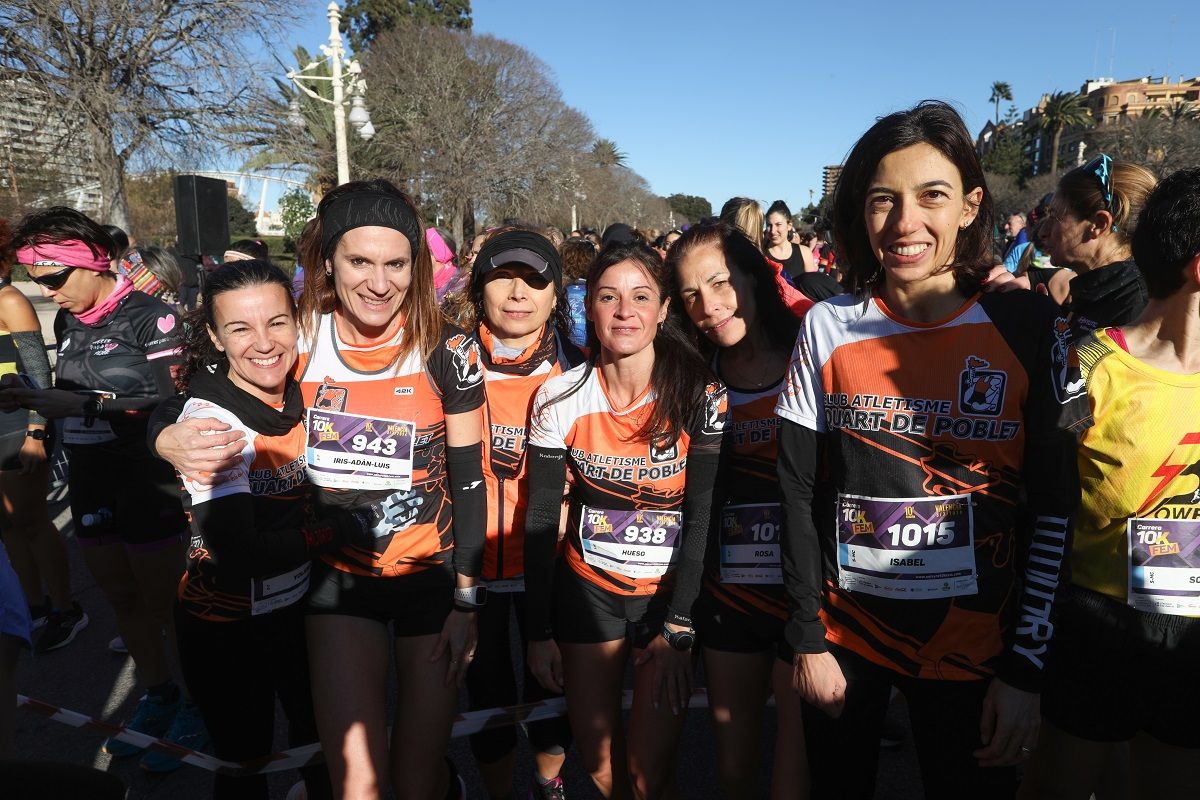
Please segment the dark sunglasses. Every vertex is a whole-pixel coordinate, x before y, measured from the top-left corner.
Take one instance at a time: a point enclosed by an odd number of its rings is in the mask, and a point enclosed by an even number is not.
[[[76,267],[67,267],[58,271],[37,277],[29,275],[30,280],[38,285],[51,290],[60,290]]]

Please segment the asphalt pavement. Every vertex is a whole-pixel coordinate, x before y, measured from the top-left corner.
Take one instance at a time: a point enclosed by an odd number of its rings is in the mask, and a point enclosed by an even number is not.
[[[116,634],[115,616],[80,558],[65,500],[65,488],[50,492],[51,512],[68,545],[73,591],[90,618],[90,623],[69,646],[44,655],[23,654],[17,669],[18,692],[60,707],[116,723],[131,715],[141,692],[130,657],[109,652],[107,644]],[[137,758],[114,760],[99,750],[104,737],[23,711],[18,713],[15,741],[19,758],[86,765],[118,775],[127,784],[129,800],[199,800],[210,795],[210,776],[198,767],[186,766],[166,775],[150,774],[139,768]],[[682,741],[678,776],[681,799],[719,798],[714,769],[715,760],[709,714],[705,709],[690,710]],[[876,800],[904,800],[921,797],[920,779],[911,740],[906,738],[899,748],[882,751]],[[465,740],[454,740],[449,754],[467,781],[470,800],[487,800]],[[571,800],[599,797],[572,751],[563,774]],[[34,302],[46,339],[52,339],[52,323],[56,309],[30,282],[15,284]],[[762,797],[766,797],[770,779],[770,756],[774,741],[773,710],[765,726],[763,765],[760,777]],[[297,778],[294,772],[283,772],[270,777],[271,797],[282,799]],[[530,759],[523,737],[516,784],[522,798],[530,776]],[[895,703],[891,717],[906,728],[903,702]],[[282,724],[276,730],[276,749],[286,748]]]

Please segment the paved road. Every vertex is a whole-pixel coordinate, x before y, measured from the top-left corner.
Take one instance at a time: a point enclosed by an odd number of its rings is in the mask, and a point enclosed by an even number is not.
[[[107,643],[116,633],[114,616],[78,555],[69,515],[59,492],[52,507],[59,529],[67,539],[74,592],[91,618],[90,624],[69,647],[40,656],[24,653],[18,668],[18,692],[56,705],[115,722],[130,716],[140,693],[130,658],[109,653]],[[18,714],[16,737],[18,757],[88,765],[119,775],[129,788],[128,800],[198,800],[209,796],[209,777],[200,770],[189,766],[164,776],[150,775],[138,768],[136,759],[114,760],[99,751],[102,737],[24,712]],[[681,798],[717,798],[713,748],[707,710],[692,710],[685,730],[679,772]],[[898,800],[920,797],[920,783],[912,746],[907,740],[901,748],[882,753],[877,800]],[[486,798],[464,740],[452,742],[451,756],[468,780],[471,800]],[[599,798],[571,753],[565,774],[570,798]],[[17,284],[34,301],[45,332],[50,337],[55,307],[39,295],[33,283]],[[295,778],[293,773],[283,773],[271,779],[271,798],[283,798]],[[519,759],[524,766],[516,784],[524,788],[528,780],[528,754]],[[764,797],[769,780],[769,760],[765,754],[761,779]],[[767,720],[767,753],[773,741],[774,720]],[[277,748],[286,746],[281,731],[277,731]],[[897,718],[903,719],[902,703],[892,711]]]

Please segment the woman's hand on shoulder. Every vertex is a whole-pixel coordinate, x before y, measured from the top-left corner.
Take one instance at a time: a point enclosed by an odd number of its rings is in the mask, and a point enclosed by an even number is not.
[[[241,464],[241,454],[245,444],[245,434],[222,421],[209,418],[188,418],[164,428],[155,441],[155,447],[160,458],[166,460],[186,478],[201,484],[213,483],[212,478]]]

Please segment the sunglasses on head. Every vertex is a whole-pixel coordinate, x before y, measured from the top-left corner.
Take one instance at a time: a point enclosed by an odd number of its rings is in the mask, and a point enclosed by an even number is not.
[[[61,288],[69,278],[75,267],[65,267],[65,268],[55,272],[40,276],[29,275],[30,280],[38,285],[50,290],[57,290]]]
[[[1096,178],[1100,184],[1103,194],[1106,210],[1112,211],[1112,203],[1113,197],[1111,171],[1112,159],[1106,154],[1101,154],[1085,165],[1085,170]]]

